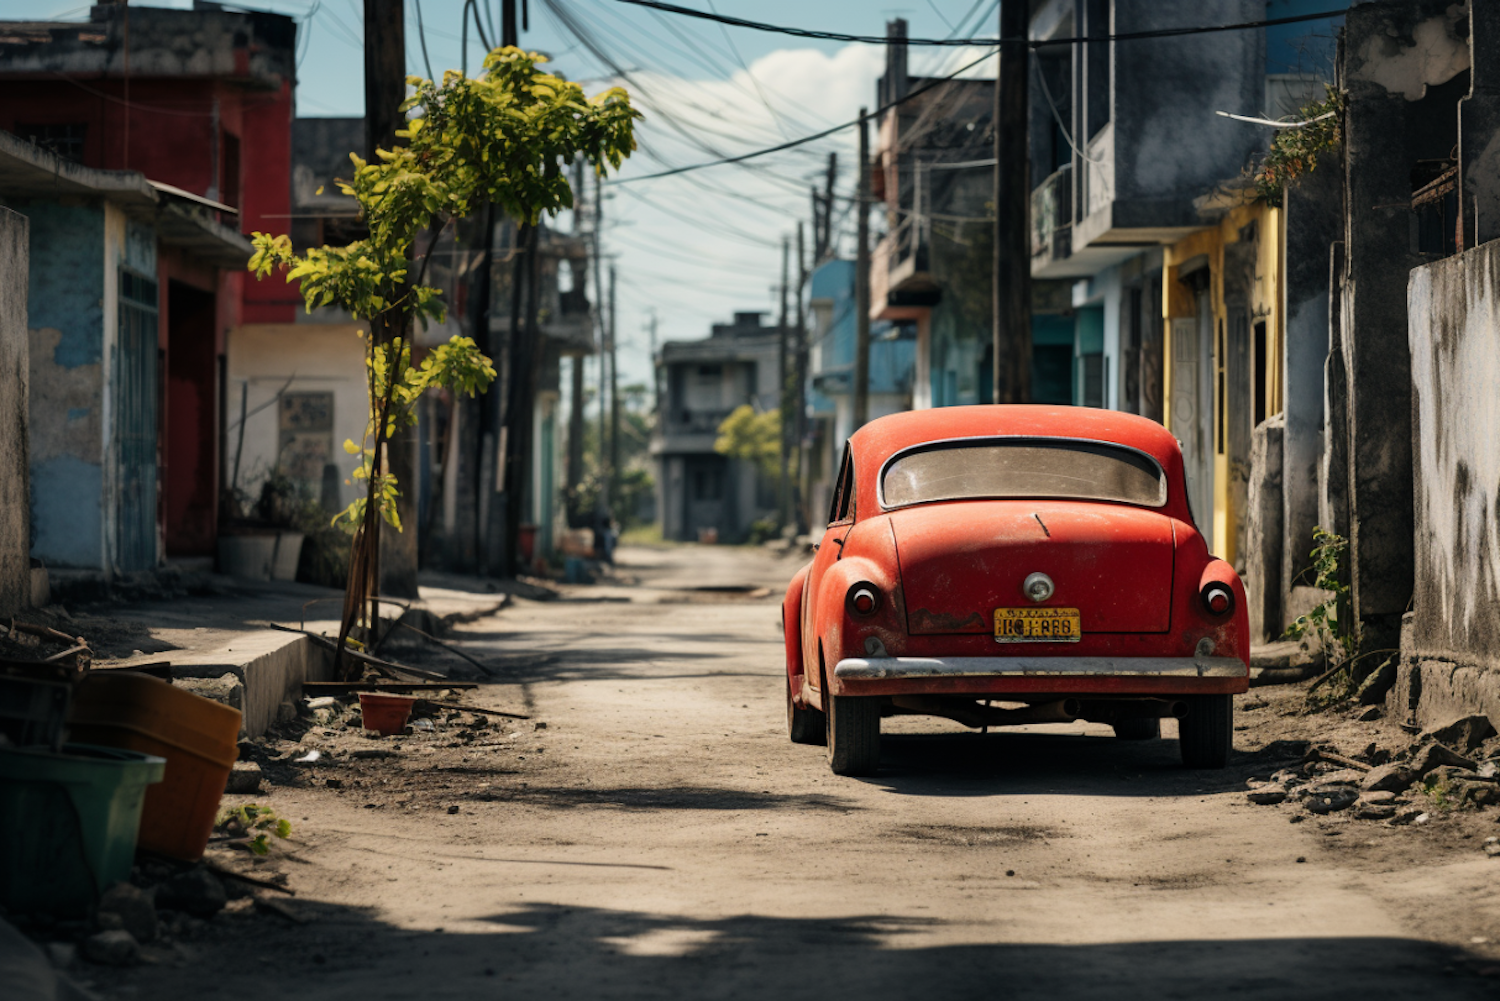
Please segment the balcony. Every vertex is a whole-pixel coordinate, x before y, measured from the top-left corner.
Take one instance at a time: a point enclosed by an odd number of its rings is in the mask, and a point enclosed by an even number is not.
[[[1051,175],[1031,193],[1031,250],[1033,275],[1055,262],[1066,260],[1071,255],[1071,236],[1073,208],[1072,167],[1069,163]]]

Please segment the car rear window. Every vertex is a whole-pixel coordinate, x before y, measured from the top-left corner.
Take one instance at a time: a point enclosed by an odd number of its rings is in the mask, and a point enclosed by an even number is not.
[[[948,500],[1050,498],[1113,502],[1149,507],[1162,507],[1168,498],[1165,476],[1155,460],[1135,450],[1102,442],[1058,439],[1010,438],[966,440],[926,444],[899,454],[885,468],[881,481],[882,505],[888,508]]]

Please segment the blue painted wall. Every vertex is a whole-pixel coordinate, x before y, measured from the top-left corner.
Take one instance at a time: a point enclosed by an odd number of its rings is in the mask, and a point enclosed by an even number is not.
[[[823,352],[821,367],[811,374],[814,378],[823,377],[819,383],[821,390],[810,393],[810,400],[815,412],[832,412],[831,396],[847,395],[851,388],[857,335],[854,302],[854,262],[846,260],[830,260],[818,266],[809,278],[810,298],[832,300],[832,324],[820,346]],[[899,393],[910,386],[915,364],[915,332],[904,330],[886,321],[872,322],[869,376],[871,394]]]
[[[63,335],[52,360],[65,369],[102,362],[104,277],[103,259],[104,213],[99,205],[70,206],[36,200],[19,208],[30,220],[30,266],[28,325],[31,329],[50,327],[60,330]]]
[[[30,219],[30,254],[28,316],[32,354],[30,362],[32,446],[30,457],[33,554],[51,566],[101,567],[103,563],[102,519],[104,446],[100,429],[103,425],[104,211],[100,205],[62,205],[54,202],[34,201],[16,207]]]

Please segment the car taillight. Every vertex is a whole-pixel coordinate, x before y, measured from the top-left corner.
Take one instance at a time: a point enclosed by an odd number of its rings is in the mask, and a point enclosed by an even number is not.
[[[880,592],[870,583],[859,583],[850,588],[847,597],[847,605],[850,611],[861,616],[868,616],[877,611],[880,605]]]
[[[1232,590],[1225,584],[1217,582],[1212,582],[1205,586],[1200,593],[1205,607],[1209,613],[1215,616],[1226,616],[1234,610],[1234,598]]]

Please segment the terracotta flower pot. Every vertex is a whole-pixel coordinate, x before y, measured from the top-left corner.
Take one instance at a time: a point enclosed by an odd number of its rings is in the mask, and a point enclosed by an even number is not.
[[[404,729],[416,699],[411,697],[365,692],[359,692],[359,698],[363,727],[385,736],[400,734]]]

